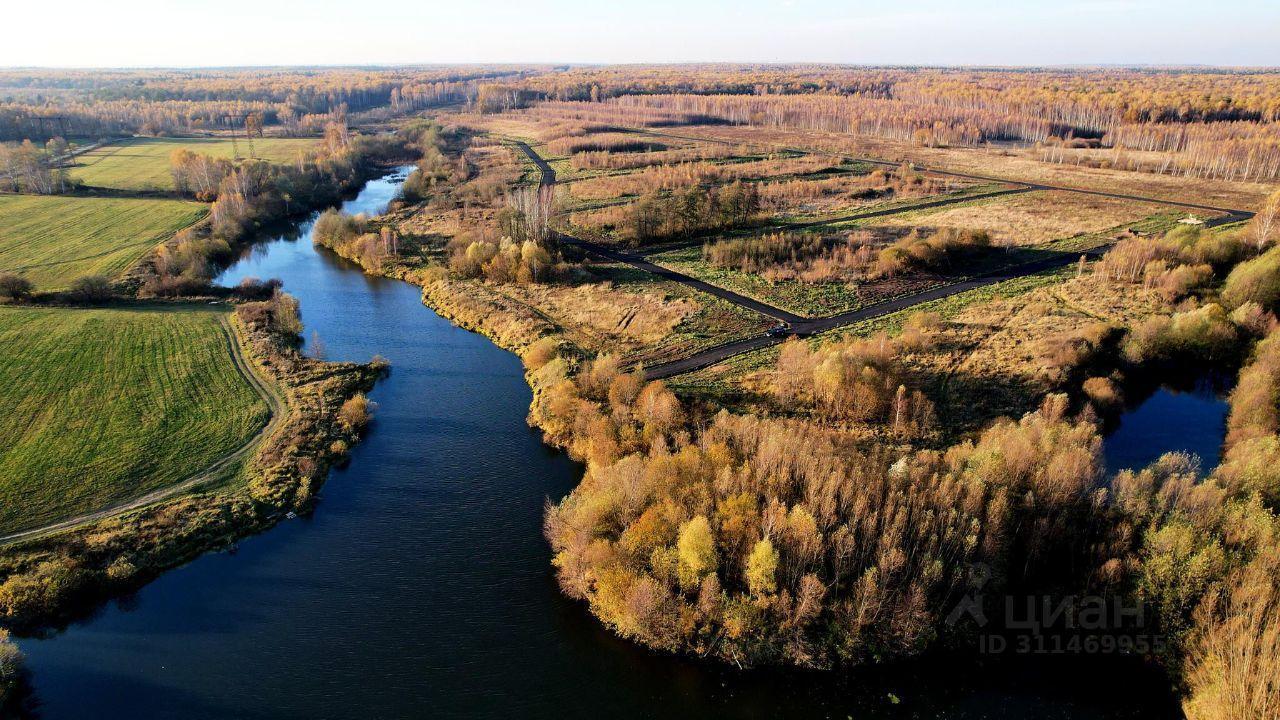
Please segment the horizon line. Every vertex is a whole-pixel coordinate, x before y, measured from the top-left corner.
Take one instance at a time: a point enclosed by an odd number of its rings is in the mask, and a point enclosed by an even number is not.
[[[746,68],[830,68],[875,69],[1042,70],[1216,70],[1268,72],[1280,72],[1280,65],[1241,65],[1206,63],[1135,63],[1097,62],[1004,64],[980,63],[870,63],[830,61],[640,61],[628,62],[550,61],[487,62],[479,61],[430,61],[399,63],[325,63],[216,65],[0,65],[0,71],[11,72],[32,71],[162,71],[320,69],[410,69],[435,67],[522,68],[540,68],[550,71],[579,68],[620,67],[666,67],[711,66]]]

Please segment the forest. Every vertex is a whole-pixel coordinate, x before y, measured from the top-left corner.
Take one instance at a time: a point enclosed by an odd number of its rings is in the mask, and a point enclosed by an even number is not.
[[[282,69],[269,71],[165,71],[133,72],[0,70],[0,141],[82,137],[96,138],[125,133],[162,135],[221,130],[246,129],[245,118],[253,114],[287,134],[308,134],[320,129],[336,113],[360,113],[383,109],[400,115],[436,105],[473,100],[479,90],[497,78],[520,77],[528,68],[472,68],[442,67],[405,70]]]
[[[1246,163],[1232,170],[1171,173],[1180,182],[1218,182],[1253,213],[1163,205],[1142,179],[1170,169],[1114,164],[1116,196],[1106,200],[1019,186],[1016,175],[949,175],[895,156],[862,160],[834,150],[843,138],[888,137],[918,148],[967,147],[976,159],[1010,153],[1043,164],[1045,146],[1104,154],[1129,126],[1268,142],[1276,119],[1269,75],[1101,71],[1125,101],[1052,87],[1047,73],[888,72],[830,69],[794,70],[845,82],[741,84],[731,69],[681,73],[642,69],[581,69],[504,85],[503,102],[435,114],[437,123],[465,136],[484,130],[527,142],[558,178],[549,239],[521,249],[504,214],[529,212],[513,192],[481,216],[446,200],[477,176],[446,173],[391,214],[347,234],[372,238],[389,225],[401,240],[398,256],[379,258],[380,271],[425,285],[427,303],[521,351],[536,395],[529,421],[588,467],[581,483],[565,500],[549,503],[544,527],[561,587],[617,633],[657,649],[718,658],[732,665],[850,666],[971,645],[978,628],[947,622],[948,612],[977,584],[1003,595],[1108,596],[1143,607],[1161,642],[1131,649],[1162,665],[1178,685],[1189,718],[1229,718],[1237,707],[1262,708],[1274,701],[1274,686],[1245,679],[1277,667],[1275,478],[1255,462],[1275,438],[1275,396],[1265,365],[1277,322],[1276,192],[1245,190],[1270,173]],[[756,300],[777,318],[788,308],[874,309],[885,299],[925,293],[992,272],[1013,276],[994,285],[806,338],[793,338],[663,380],[647,342],[607,324],[643,296],[649,319],[677,309],[661,282],[711,284],[719,297],[691,296],[702,307]],[[1143,468],[1117,471],[1103,463],[1104,436],[1142,377],[1173,377],[1208,366],[1238,374],[1221,465],[1174,452]],[[702,322],[725,323],[685,309],[664,340],[697,355]],[[506,270],[538,247],[571,260],[565,272],[547,275]],[[617,282],[614,263],[672,272],[646,288]],[[1173,145],[1147,148],[1195,165],[1196,152]],[[1071,161],[1071,182],[1088,190],[1088,163]],[[1056,256],[1061,265],[1022,277],[1017,269]],[[1000,224],[1002,213],[1035,219],[1036,227]],[[444,143],[439,153],[460,158],[473,145]],[[447,219],[468,212],[464,230]]]
[[[312,217],[307,243],[356,271],[410,282],[435,312],[519,355],[533,395],[527,422],[579,464],[573,489],[545,500],[541,546],[560,590],[612,632],[649,648],[740,668],[779,666],[833,672],[929,657],[975,658],[981,637],[1017,629],[954,619],[955,607],[969,597],[1101,598],[1141,609],[1144,642],[1126,649],[1160,671],[1190,720],[1270,717],[1280,700],[1280,368],[1280,74],[1266,70],[873,68],[826,65],[640,65],[80,72],[0,71],[0,210],[46,218],[0,246],[0,293],[13,328],[136,303],[234,305],[198,327],[205,360],[230,387],[238,376],[220,353],[218,322],[230,323],[242,348],[303,410],[254,457],[263,468],[229,504],[205,495],[187,497],[213,535],[233,516],[258,529],[312,503],[324,474],[366,430],[379,431],[365,390],[386,365],[324,362],[321,341],[304,347],[298,302],[271,278],[215,287],[217,273],[276,222]],[[102,597],[144,581],[112,527],[112,545],[96,545],[92,531],[0,559],[0,625],[26,631],[82,596]],[[1135,468],[1109,465],[1105,448],[1121,417],[1158,390],[1220,376],[1226,424],[1214,458],[1175,449]],[[341,200],[371,177],[395,169],[403,183],[383,214],[342,212]],[[139,231],[163,206],[176,214],[137,243],[99,233],[95,264],[72,252],[115,217]],[[262,419],[249,388],[236,386],[239,416],[219,447],[235,445]],[[140,539],[155,570],[176,561],[159,537],[173,518],[146,518]],[[109,158],[124,149],[127,167],[160,169],[161,182],[127,185]],[[0,690],[21,665],[0,632]],[[1084,637],[1116,646],[1133,639],[1120,627]]]

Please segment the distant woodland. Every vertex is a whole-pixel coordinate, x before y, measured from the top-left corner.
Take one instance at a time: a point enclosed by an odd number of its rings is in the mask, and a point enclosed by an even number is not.
[[[378,169],[417,161],[384,215],[319,214],[312,239],[365,269],[422,285],[425,303],[522,354],[534,392],[529,421],[586,467],[580,486],[546,508],[544,529],[560,586],[618,634],[657,649],[718,658],[734,665],[848,666],[973,645],[986,626],[947,616],[967,596],[1118,598],[1144,608],[1160,646],[1121,648],[1162,664],[1192,720],[1274,717],[1280,695],[1280,191],[1280,72],[1197,68],[1022,70],[692,65],[605,67],[487,67],[106,71],[0,71],[0,192],[78,197],[96,190],[76,180],[77,148],[124,136],[314,139],[314,148],[290,161],[176,149],[168,158],[173,198],[209,203],[207,220],[158,245],[130,278],[137,297],[200,297],[218,268],[267,223],[330,205]],[[1117,414],[1157,384],[1211,372],[1234,376],[1220,465],[1174,451],[1140,469],[1107,468],[1102,437]],[[0,620],[49,603],[58,580],[42,565],[0,585]],[[267,307],[279,283],[252,281],[238,289],[256,326],[297,315]],[[785,342],[779,332],[848,316],[887,300],[913,300],[897,312],[849,320]],[[749,342],[762,344],[673,376],[647,371]],[[42,289],[11,273],[0,289],[12,302],[27,302]],[[941,297],[934,289],[1004,274],[1004,279]]]
[[[103,72],[38,70],[0,72],[0,141],[124,134],[175,134],[244,128],[245,116],[256,115],[284,134],[316,133],[338,113],[373,118],[451,104],[497,113],[548,101],[584,120],[653,126],[714,122],[766,127],[858,133],[933,146],[1035,146],[1047,162],[1103,164],[1126,169],[1218,179],[1264,181],[1280,177],[1280,75],[1267,72],[1195,70],[1050,70],[882,69],[835,67],[657,66],[618,68],[473,67],[382,69],[307,69]]]

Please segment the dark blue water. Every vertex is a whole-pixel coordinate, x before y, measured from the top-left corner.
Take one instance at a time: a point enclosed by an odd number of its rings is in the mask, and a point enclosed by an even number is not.
[[[1180,390],[1161,386],[1152,395],[1121,415],[1116,426],[1104,439],[1104,458],[1108,471],[1113,473],[1125,469],[1141,469],[1168,452],[1187,452],[1199,457],[1203,471],[1207,473],[1218,465],[1225,436],[1229,405],[1220,387],[1208,382],[1199,382],[1189,389]]]
[[[129,598],[47,640],[23,640],[32,673],[35,711],[45,718],[490,718],[813,717],[1090,718],[1171,717],[1170,698],[1160,678],[1132,663],[1043,657],[950,661],[875,669],[852,675],[771,671],[743,673],[722,666],[651,653],[615,637],[557,592],[541,527],[544,499],[559,499],[577,483],[582,469],[543,445],[524,420],[531,397],[517,359],[480,336],[457,329],[422,305],[417,287],[365,276],[355,267],[312,247],[305,224],[296,235],[269,241],[222,276],[225,284],[249,275],[283,278],[287,290],[300,298],[305,326],[323,339],[330,360],[366,360],[376,353],[391,360],[393,371],[370,395],[378,403],[376,421],[347,468],[333,471],[314,516],[293,520],[241,543],[237,554],[211,554],[163,576]],[[374,182],[347,210],[376,212],[393,196],[395,181]]]

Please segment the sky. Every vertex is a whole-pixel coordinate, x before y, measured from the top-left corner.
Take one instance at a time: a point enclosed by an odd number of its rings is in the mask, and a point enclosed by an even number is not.
[[[449,63],[524,63],[819,62],[888,65],[1079,65],[1114,64],[1280,66],[1280,0],[648,0],[642,3],[613,0],[230,0],[64,0],[48,5],[28,0],[0,2],[0,23],[9,30],[0,44],[0,66],[97,67],[180,67],[270,65],[367,65]]]

